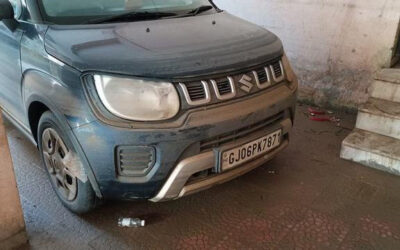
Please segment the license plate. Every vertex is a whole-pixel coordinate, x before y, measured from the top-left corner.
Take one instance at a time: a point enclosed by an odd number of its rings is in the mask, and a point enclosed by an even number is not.
[[[221,170],[224,171],[235,167],[253,159],[266,153],[279,146],[281,142],[282,129],[275,132],[253,141],[246,144],[230,150],[224,151],[221,158]]]

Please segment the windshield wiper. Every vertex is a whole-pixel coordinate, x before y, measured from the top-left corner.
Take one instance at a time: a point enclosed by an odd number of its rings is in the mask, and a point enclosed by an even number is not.
[[[213,9],[213,6],[209,5],[203,5],[199,7],[188,12],[187,15],[191,15],[195,16],[203,12]]]
[[[165,17],[169,17],[178,15],[176,13],[162,12],[149,12],[145,11],[147,12],[130,12],[117,15],[93,19],[84,22],[84,24],[96,24],[114,22],[129,20],[150,20],[159,19]]]
[[[183,14],[181,14],[173,17],[178,18],[179,18],[191,16],[195,16],[203,12],[213,9],[214,7],[210,5],[205,5],[201,6]]]

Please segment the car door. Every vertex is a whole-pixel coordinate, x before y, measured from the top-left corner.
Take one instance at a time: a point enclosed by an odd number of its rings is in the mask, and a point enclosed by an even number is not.
[[[20,50],[20,43],[23,33],[23,32],[17,25],[14,29],[10,29],[4,22],[0,22],[0,106],[15,119],[21,122],[25,116],[22,100],[21,82],[22,76]],[[10,0],[15,10],[16,15],[18,15],[18,6],[19,0]]]

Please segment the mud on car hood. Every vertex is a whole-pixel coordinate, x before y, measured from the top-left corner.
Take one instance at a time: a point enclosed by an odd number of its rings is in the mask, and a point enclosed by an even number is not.
[[[46,34],[45,47],[48,53],[69,65],[74,67],[81,71],[98,71],[158,78],[172,78],[202,75],[234,70],[259,64],[275,58],[283,54],[282,42],[274,34],[262,28],[226,13],[222,12],[214,14],[191,17],[124,23],[86,25],[50,26]]]

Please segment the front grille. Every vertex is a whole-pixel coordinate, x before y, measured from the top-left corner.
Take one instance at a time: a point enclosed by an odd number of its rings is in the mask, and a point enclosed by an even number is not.
[[[205,81],[199,81],[197,82],[180,83],[181,88],[189,105],[200,105],[208,103],[211,100],[210,95],[209,87],[207,82]]]
[[[147,174],[155,164],[155,150],[153,147],[135,146],[121,146],[117,148],[117,166],[119,175],[124,176],[143,176]]]
[[[225,100],[230,99],[236,96],[236,91],[233,78],[229,77],[225,77],[227,78],[223,78],[216,80],[211,80],[211,82],[214,88],[216,96],[219,100]]]
[[[219,93],[221,96],[223,95],[232,93],[232,88],[229,79],[222,79],[218,81],[218,79],[216,82]]]
[[[193,82],[179,83],[188,104],[194,106],[207,104],[213,101],[213,103],[230,99],[237,98],[252,94],[267,88],[283,81],[285,77],[284,69],[281,60],[265,65],[248,72],[223,77],[216,80],[210,79],[205,79],[201,81]]]
[[[261,68],[257,70],[256,71],[258,78],[259,82],[262,83],[269,81],[269,78],[267,74],[267,70],[265,68]]]
[[[206,98],[206,93],[202,83],[200,82],[193,82],[191,83],[187,83],[186,86],[189,96],[192,101],[196,101],[201,100]]]
[[[276,82],[277,80],[282,78],[283,76],[283,69],[281,61],[278,61],[276,62],[271,65],[271,69],[275,80]]]
[[[200,148],[201,152],[212,149],[233,141],[243,138],[248,135],[257,131],[265,129],[278,122],[282,121],[284,118],[284,111],[281,112],[257,123],[251,125],[232,132],[227,133],[205,140],[200,143]]]

